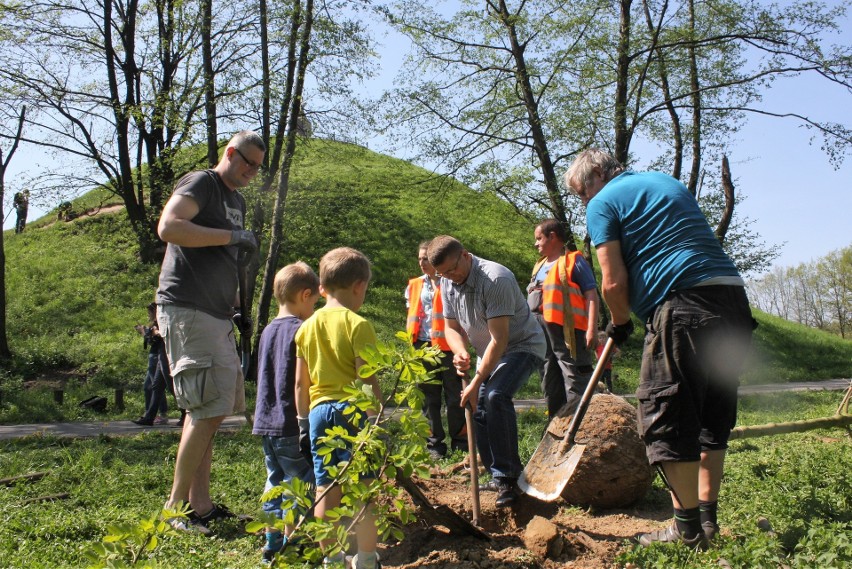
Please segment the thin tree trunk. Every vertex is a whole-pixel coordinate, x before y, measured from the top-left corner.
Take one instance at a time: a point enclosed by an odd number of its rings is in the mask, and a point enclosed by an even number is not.
[[[301,111],[306,67],[309,62],[308,52],[309,52],[313,20],[313,0],[307,0],[304,10],[304,21],[299,42],[299,55],[293,88],[292,103],[288,117],[287,126],[286,146],[280,172],[277,197],[273,212],[272,229],[269,248],[264,270],[264,275],[258,309],[258,325],[253,352],[257,352],[261,327],[268,321],[274,278],[277,268],[280,247],[283,235],[283,223],[287,197],[289,190],[289,181],[292,162],[296,149],[297,125]]]
[[[725,238],[731,221],[735,205],[735,191],[731,176],[728,159],[725,154],[722,159],[722,187],[725,198],[725,206],[723,215],[715,231],[715,234],[720,243],[724,243]]]
[[[701,150],[702,146],[701,129],[701,120],[702,106],[697,65],[697,58],[695,44],[691,41],[687,47],[689,59],[689,71],[691,90],[691,97],[693,117],[692,134],[692,162],[690,174],[687,186],[693,196],[697,196],[698,181],[701,168]],[[695,23],[695,9],[694,0],[689,0],[689,22],[691,37],[695,38],[696,34]]]
[[[6,270],[4,232],[0,230],[0,361],[8,361],[11,357],[11,351],[9,347],[7,335],[7,301],[5,276]],[[27,107],[23,106],[20,111],[17,131],[12,145],[4,161],[1,149],[0,152],[0,215],[5,220],[5,214],[2,206],[5,193],[5,175],[7,167],[16,151],[22,135]]]
[[[268,30],[268,11],[267,0],[260,0],[259,4],[261,53],[262,77],[262,116],[261,135],[268,149],[270,148],[271,126],[271,79],[269,49]],[[264,160],[267,171],[270,163],[270,157],[268,151],[264,156]]]
[[[210,168],[214,167],[218,161],[217,106],[215,96],[215,74],[213,65],[212,46],[212,0],[202,0],[202,50],[204,85],[205,117],[207,136],[207,161]]]
[[[533,140],[533,147],[539,162],[553,215],[565,229],[567,238],[566,245],[569,250],[576,250],[576,245],[573,233],[569,223],[554,167],[549,151],[540,116],[537,101],[533,90],[525,57],[525,46],[520,43],[512,14],[510,14],[504,0],[499,0],[499,6],[489,3],[496,12],[508,35],[515,66],[516,83],[520,91],[527,114],[527,118]]]
[[[621,164],[627,164],[629,145],[629,135],[627,127],[627,113],[628,79],[630,60],[629,51],[630,47],[631,5],[633,0],[620,0],[620,13],[619,36],[617,59],[616,84],[614,121],[615,129],[615,141],[614,156]]]
[[[672,101],[668,70],[666,64],[664,51],[658,47],[656,48],[658,73],[660,78],[660,87],[664,98],[664,102],[672,124],[672,132],[674,155],[672,173],[673,177],[680,179],[682,171],[684,141],[679,115]],[[643,4],[649,33],[654,36],[658,34],[664,18],[667,13],[668,1],[665,1],[661,7],[658,21],[655,26],[652,18],[648,1],[644,0]]]

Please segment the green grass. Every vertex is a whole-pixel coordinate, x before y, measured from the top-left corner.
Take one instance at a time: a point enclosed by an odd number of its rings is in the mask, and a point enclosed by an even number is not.
[[[783,563],[793,568],[842,567],[852,561],[852,480],[847,474],[852,455],[852,440],[840,430],[813,432],[732,442],[721,499],[720,520],[726,532],[716,547],[701,555],[679,548],[633,549],[626,545],[621,561],[631,561],[642,567],[715,567],[722,556],[736,567],[763,567],[775,569]],[[81,551],[106,535],[108,525],[119,522],[133,523],[158,510],[169,491],[178,439],[176,433],[151,433],[130,437],[106,437],[78,440],[36,437],[0,443],[0,476],[6,477],[35,472],[48,472],[41,481],[14,485],[0,492],[0,556],[4,568],[77,568],[85,566]],[[217,435],[212,486],[213,497],[241,513],[258,512],[265,474],[259,440],[245,430]],[[260,538],[243,533],[236,522],[221,525],[216,539],[184,534],[165,538],[154,557],[164,567],[225,567],[238,569],[258,566]],[[741,422],[746,424],[832,414],[840,399],[837,393],[785,393],[744,397],[741,403]],[[521,412],[519,419],[522,459],[527,460],[533,451],[545,422],[541,411]],[[645,505],[660,506],[667,502],[660,481],[645,499]],[[755,522],[761,515],[769,519],[778,535],[772,537],[758,530]],[[71,494],[67,499],[39,502],[32,499],[63,493]],[[833,562],[825,556],[833,555],[840,560]]]
[[[138,262],[136,241],[124,212],[55,223],[55,213],[34,222],[20,236],[6,231],[7,335],[14,358],[0,374],[0,423],[86,419],[75,403],[94,394],[112,398],[113,388],[127,388],[127,418],[141,409],[141,389],[147,358],[133,325],[146,319],[145,308],[156,288],[159,267]],[[419,242],[444,232],[458,237],[473,253],[507,265],[524,287],[536,256],[532,243],[532,223],[492,195],[478,193],[456,182],[434,178],[424,169],[355,145],[314,139],[303,143],[297,154],[287,203],[280,265],[301,259],[315,266],[324,252],[341,245],[357,246],[373,260],[374,278],[362,313],[375,324],[380,339],[389,340],[405,323],[404,289],[409,278],[419,273],[415,256]],[[755,312],[760,325],[755,334],[755,357],[743,380],[744,385],[852,376],[852,341]],[[637,331],[614,361],[615,388],[618,393],[633,393],[638,383],[642,337]],[[50,393],[26,388],[33,379],[67,383],[66,405],[53,405]],[[78,211],[116,201],[99,188],[74,201]],[[275,196],[250,187],[245,192],[250,210],[258,202],[269,219]],[[541,397],[538,375],[534,374],[517,396],[524,398]],[[200,153],[181,154],[176,171],[193,169]],[[112,410],[105,417],[122,416]]]
[[[141,388],[147,358],[133,325],[145,321],[145,308],[156,290],[159,267],[138,262],[136,241],[124,212],[65,222],[55,222],[55,212],[31,223],[22,235],[6,232],[7,336],[14,356],[8,368],[0,373],[0,422],[67,420],[80,417],[76,410],[43,403],[43,393],[30,394],[24,385],[33,380],[67,381],[68,402],[96,394],[110,397],[115,387],[127,387],[129,404]],[[477,193],[455,182],[431,179],[428,172],[404,162],[349,144],[312,140],[300,148],[288,197],[280,266],[301,259],[316,267],[321,256],[330,249],[344,244],[362,249],[373,261],[374,277],[363,314],[373,322],[381,339],[389,339],[406,324],[403,292],[409,278],[419,273],[416,257],[418,243],[439,233],[455,234],[473,253],[500,261],[513,269],[523,284],[536,255],[531,243],[532,224],[493,196]],[[250,188],[245,191],[250,208],[259,201],[267,219],[271,216],[275,195]],[[96,189],[73,202],[77,212],[111,201],[103,189]],[[36,407],[41,409],[32,416],[19,411]],[[192,157],[180,168],[191,169]]]
[[[852,563],[852,479],[848,475],[848,466],[852,457],[852,440],[843,430],[818,430],[803,433],[732,441],[727,456],[724,481],[720,498],[719,520],[724,534],[708,552],[696,553],[681,547],[654,546],[650,548],[631,546],[619,557],[622,563],[631,562],[640,567],[693,568],[719,567],[718,560],[723,557],[733,567],[776,569],[784,565],[794,568],[840,568]],[[739,410],[739,425],[750,425],[799,420],[834,415],[841,398],[838,392],[786,393],[741,396]],[[662,485],[657,479],[654,490],[646,499],[669,503]],[[761,517],[768,518],[776,535],[767,534],[756,526]]]

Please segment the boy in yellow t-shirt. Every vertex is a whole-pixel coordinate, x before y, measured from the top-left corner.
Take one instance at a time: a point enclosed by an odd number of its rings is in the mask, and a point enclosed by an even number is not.
[[[341,488],[335,485],[318,451],[318,439],[325,436],[326,430],[339,425],[353,433],[360,430],[361,425],[353,425],[344,413],[349,404],[341,401],[347,397],[344,388],[355,384],[358,369],[365,363],[357,356],[361,349],[377,341],[375,330],[369,322],[356,313],[363,304],[371,275],[370,263],[366,256],[351,248],[343,247],[327,252],[320,261],[320,281],[321,291],[327,303],[303,323],[296,335],[297,356],[296,365],[296,393],[297,409],[300,424],[304,423],[303,418],[308,417],[310,442],[317,487],[316,517],[323,518],[328,510],[338,507],[342,497]],[[374,509],[370,506],[356,529],[358,553],[352,561],[352,569],[372,569],[380,567],[376,553],[377,537]],[[332,452],[330,465],[350,460],[352,449],[340,449]],[[376,397],[382,399],[376,376],[372,376],[362,380],[371,387]],[[325,558],[324,566],[344,562],[343,554],[335,558]],[[322,545],[330,545],[334,540],[326,540]],[[328,490],[325,498],[318,499]],[[300,438],[308,434],[301,432]]]

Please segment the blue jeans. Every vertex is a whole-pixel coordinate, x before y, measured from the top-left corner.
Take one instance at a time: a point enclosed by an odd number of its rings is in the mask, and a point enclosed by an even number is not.
[[[168,410],[166,398],[166,379],[162,373],[160,363],[160,352],[150,352],[148,358],[148,367],[145,379],[143,385],[143,389],[145,397],[145,410],[142,416],[145,420],[152,421],[158,414],[165,415]]]
[[[490,470],[494,477],[518,479],[523,469],[518,452],[518,441],[517,418],[513,401],[514,395],[528,380],[533,370],[542,364],[542,359],[528,352],[512,352],[504,355],[490,377],[480,387],[476,412],[474,416],[478,449],[485,468]]]
[[[289,437],[280,437],[266,435],[262,436],[262,446],[264,451],[267,476],[264,492],[268,491],[284,482],[290,482],[294,477],[310,483],[314,484],[314,474],[312,468],[300,451],[298,435]],[[263,511],[271,514],[279,518],[283,518],[284,512],[281,507],[283,497],[279,497],[263,503]]]

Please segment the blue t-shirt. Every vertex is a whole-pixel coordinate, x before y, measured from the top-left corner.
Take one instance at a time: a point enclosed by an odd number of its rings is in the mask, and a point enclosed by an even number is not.
[[[595,289],[597,284],[594,275],[590,266],[582,255],[578,255],[575,261],[571,277],[572,281],[579,286],[582,292],[586,292],[590,290]]]
[[[263,330],[259,345],[257,390],[254,425],[252,433],[257,435],[284,436],[299,436],[295,398],[295,367],[296,353],[295,336],[303,321],[293,315],[281,318],[276,318]]]
[[[644,321],[658,304],[673,290],[690,288],[715,277],[739,277],[738,270],[723,250],[693,196],[683,184],[671,176],[658,172],[640,172],[626,171],[609,182],[587,205],[587,229],[595,246],[618,240],[621,244],[622,255],[628,272],[629,300],[633,312]]]

